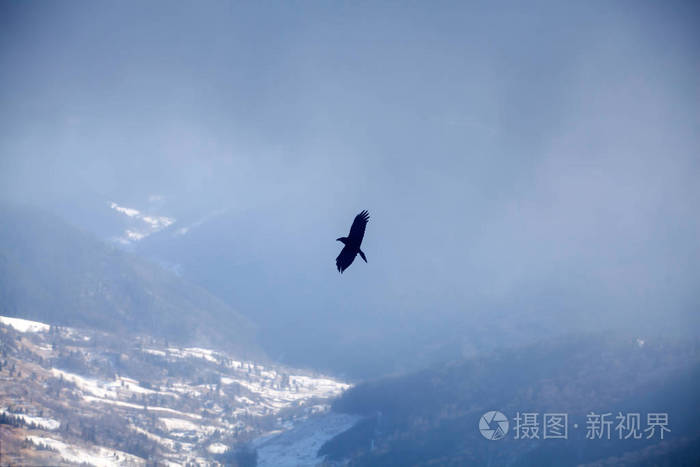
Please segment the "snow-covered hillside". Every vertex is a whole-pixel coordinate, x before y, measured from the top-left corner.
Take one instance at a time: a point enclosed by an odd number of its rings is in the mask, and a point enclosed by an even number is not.
[[[6,325],[11,327],[18,331],[23,333],[30,332],[45,332],[49,330],[50,326],[44,323],[17,318],[15,318],[0,316],[0,324]]]
[[[22,461],[34,457],[73,462],[79,455],[92,464],[138,463],[153,460],[178,464],[189,462],[211,463],[228,450],[249,443],[257,448],[261,465],[312,465],[317,462],[316,453],[323,442],[354,423],[354,418],[328,414],[328,401],[350,386],[335,379],[272,364],[243,360],[213,349],[171,346],[166,341],[135,335],[127,345],[122,337],[13,318],[0,317],[3,358],[0,373],[0,412],[16,426],[11,433],[2,430],[4,455],[11,459],[13,451]]]

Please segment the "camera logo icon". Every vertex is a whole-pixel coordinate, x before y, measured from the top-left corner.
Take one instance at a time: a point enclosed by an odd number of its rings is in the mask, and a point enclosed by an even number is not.
[[[506,416],[501,411],[489,411],[482,415],[479,421],[479,429],[482,435],[485,438],[489,440],[499,440],[505,437],[509,429],[509,422]]]

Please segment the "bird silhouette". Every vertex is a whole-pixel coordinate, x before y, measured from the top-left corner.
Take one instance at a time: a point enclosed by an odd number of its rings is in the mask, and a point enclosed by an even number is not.
[[[345,245],[336,259],[337,270],[341,273],[351,265],[358,253],[366,263],[367,259],[364,253],[360,248],[364,235],[367,223],[370,217],[368,211],[364,210],[356,216],[353,222],[347,237],[341,237],[335,240],[342,242]]]

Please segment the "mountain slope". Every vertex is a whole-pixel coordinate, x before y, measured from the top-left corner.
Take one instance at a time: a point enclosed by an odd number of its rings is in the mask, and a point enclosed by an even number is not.
[[[234,357],[228,353],[199,347],[180,347],[146,335],[123,337],[106,332],[48,325],[44,323],[0,316],[0,438],[3,460],[10,465],[65,465],[67,460],[72,464],[109,465],[218,465],[215,461],[234,458],[247,443],[261,437],[260,460],[281,458],[269,439],[276,436],[289,440],[283,433],[298,426],[324,428],[328,431],[312,437],[317,449],[300,449],[314,465],[316,451],[322,442],[351,425],[354,418],[327,414],[328,400],[348,388],[347,384],[316,373]]]
[[[206,291],[149,262],[105,244],[49,214],[30,208],[2,205],[0,209],[0,298],[0,315],[25,318],[61,325],[106,330],[117,332],[145,333],[183,343],[214,346],[234,351],[240,355],[261,356],[254,338],[255,328],[248,320]]]
[[[697,465],[700,455],[695,447],[700,440],[699,410],[700,364],[697,342],[673,343],[660,339],[653,342],[609,336],[591,336],[538,344],[534,346],[495,353],[491,355],[437,366],[418,373],[364,383],[348,390],[334,404],[333,411],[365,416],[364,420],[326,443],[319,452],[334,460],[349,459],[351,465],[365,466],[382,465],[573,465],[608,462],[612,465]],[[509,422],[502,439],[491,440],[480,434],[480,418],[493,409],[501,411]],[[543,417],[545,413],[567,414],[568,437],[559,439],[543,439]],[[640,438],[618,438],[619,413],[640,415]],[[516,428],[518,413],[536,413],[538,436],[524,440],[521,430]],[[607,415],[610,433],[588,439],[590,413]],[[662,439],[658,429],[649,438],[647,414],[667,413],[669,431]],[[677,462],[655,462],[673,455]]]

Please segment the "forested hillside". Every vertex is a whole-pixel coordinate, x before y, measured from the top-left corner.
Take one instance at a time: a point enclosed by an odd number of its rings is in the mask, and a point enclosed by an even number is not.
[[[0,205],[0,215],[3,220],[0,224],[0,315],[37,320],[51,324],[106,330],[113,332],[145,333],[185,344],[197,344],[229,349],[240,355],[260,356],[261,352],[255,341],[255,328],[247,319],[200,287],[186,281],[154,264],[108,245],[49,214],[30,208]]]
[[[697,342],[674,343],[607,336],[587,336],[495,353],[489,356],[451,363],[412,374],[360,384],[346,392],[334,405],[334,411],[365,415],[364,421],[325,444],[320,452],[334,459],[351,458],[351,465],[572,465],[606,461],[636,465],[697,465],[700,455],[697,448],[700,437],[696,422],[700,414],[700,364]],[[486,439],[479,431],[479,422],[484,412],[498,409],[509,419],[509,430],[501,440]],[[568,415],[567,439],[543,439],[543,417],[545,413],[564,413]],[[641,438],[619,439],[617,415],[639,413]],[[516,428],[516,415],[536,412],[538,436],[525,440]],[[647,416],[650,412],[668,414],[668,431],[661,440],[659,429],[648,439]],[[589,417],[607,413],[611,425],[601,438],[588,439]]]

